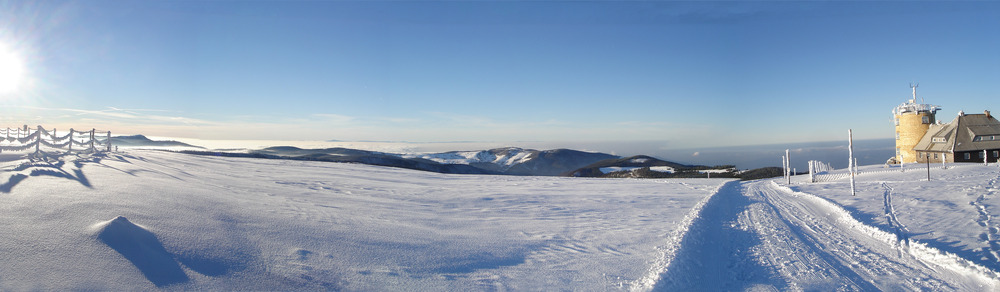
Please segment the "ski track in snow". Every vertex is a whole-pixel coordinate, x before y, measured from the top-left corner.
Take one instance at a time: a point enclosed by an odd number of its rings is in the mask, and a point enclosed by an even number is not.
[[[906,227],[899,223],[892,208],[892,190],[888,187],[884,195],[885,213],[897,228],[895,233],[885,232],[857,221],[842,207],[813,195],[793,191],[770,180],[763,180],[736,184],[728,184],[707,202],[687,231],[675,256],[652,289],[656,291],[809,290],[861,291],[886,290],[991,290],[998,286],[996,273],[966,260],[917,243],[909,243]]]
[[[883,197],[883,201],[884,215],[887,219],[889,226],[898,239],[899,245],[900,256],[909,248],[910,238],[910,231],[898,219],[894,208],[892,204],[893,188],[883,181],[882,185],[885,190]]]

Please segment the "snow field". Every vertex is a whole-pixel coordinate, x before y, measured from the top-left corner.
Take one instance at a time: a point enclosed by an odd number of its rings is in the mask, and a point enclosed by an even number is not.
[[[1000,275],[984,266],[945,250],[911,239],[917,235],[915,229],[926,229],[925,225],[905,220],[893,205],[900,197],[880,187],[882,193],[869,195],[878,198],[869,200],[868,210],[877,210],[888,213],[884,220],[894,221],[895,228],[884,228],[868,221],[855,219],[858,214],[816,195],[794,189],[817,185],[850,198],[848,185],[843,182],[809,184],[804,177],[796,177],[792,189],[778,184],[779,179],[729,183],[692,212],[690,224],[681,224],[681,238],[665,262],[661,274],[646,278],[639,290],[670,291],[716,291],[845,290],[849,291],[892,290],[936,290],[985,291],[998,289]],[[995,168],[965,170],[958,176],[992,185]],[[880,176],[909,180],[913,174],[887,171],[877,172],[868,169],[866,176]],[[936,217],[923,217],[924,222],[938,221]],[[954,215],[938,216],[946,218]]]
[[[6,159],[0,163],[0,219],[6,222],[0,229],[0,290],[270,290],[613,290],[650,288],[651,277],[671,260],[664,251],[673,249],[699,207],[727,181],[722,179],[687,179],[653,180],[450,175],[353,164],[199,156],[157,151],[132,150],[103,156],[64,156],[40,160]]]
[[[996,185],[1000,172],[996,165],[986,166],[979,164],[949,164],[945,170],[940,164],[932,164],[930,168],[931,181],[927,181],[927,169],[909,166],[903,171],[897,168],[886,169],[880,166],[863,166],[857,178],[857,196],[850,196],[850,187],[846,179],[841,179],[818,183],[809,183],[798,176],[792,186],[784,188],[809,198],[830,204],[832,209],[850,215],[842,217],[856,222],[851,224],[867,233],[899,248],[901,253],[908,253],[922,261],[946,268],[959,276],[977,280],[995,289],[1000,278],[1000,262],[996,257],[998,244],[995,236],[998,222],[992,219],[992,214],[1000,204]],[[837,170],[833,174],[845,177],[846,170]]]

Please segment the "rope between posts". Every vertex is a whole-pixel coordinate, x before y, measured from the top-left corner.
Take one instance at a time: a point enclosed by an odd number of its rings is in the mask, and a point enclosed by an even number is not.
[[[112,148],[111,132],[107,130],[105,139],[105,132],[99,132],[95,129],[88,131],[82,132],[71,129],[66,134],[59,136],[56,129],[48,130],[38,125],[34,130],[25,126],[22,128],[17,128],[13,129],[9,128],[0,129],[0,151],[25,151],[34,148],[36,155],[41,150],[41,146],[70,151],[82,151],[93,152],[106,151],[110,152]],[[83,147],[74,149],[74,146]]]

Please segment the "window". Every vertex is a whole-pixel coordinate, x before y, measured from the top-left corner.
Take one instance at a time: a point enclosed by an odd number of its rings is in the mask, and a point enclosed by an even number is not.
[[[937,159],[938,158],[938,154],[936,152],[933,156],[934,159]]]
[[[932,120],[930,116],[922,116],[922,123],[925,124],[931,124],[932,122]]]
[[[993,155],[995,158],[1000,157],[1000,151],[996,150],[994,150],[993,153]]]
[[[901,133],[897,132],[895,134],[895,139],[898,140],[900,139],[900,134]]]
[[[978,158],[984,158],[985,152],[985,151],[983,152],[977,152],[978,154]]]
[[[899,124],[899,119],[897,115],[894,119],[894,125],[898,126]]]
[[[1000,135],[978,135],[973,138],[973,142],[986,141],[993,141],[1000,140]]]
[[[972,158],[971,157],[970,153],[964,153],[964,159],[968,160]]]
[[[944,137],[933,137],[932,140],[932,142],[937,143],[942,143],[946,142],[946,138]]]

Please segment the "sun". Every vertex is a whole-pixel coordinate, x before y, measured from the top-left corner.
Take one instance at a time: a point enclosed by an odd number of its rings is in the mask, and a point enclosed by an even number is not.
[[[25,65],[23,59],[16,52],[1,44],[0,45],[0,95],[4,95],[14,93],[21,87],[24,82],[25,76]]]

